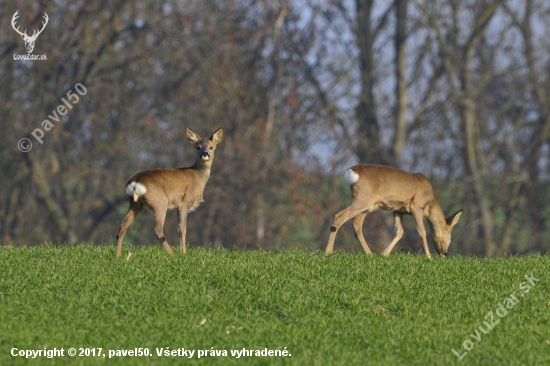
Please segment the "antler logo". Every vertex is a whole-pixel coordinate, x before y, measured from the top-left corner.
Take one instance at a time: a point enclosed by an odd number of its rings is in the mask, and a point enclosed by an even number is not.
[[[11,24],[15,31],[20,34],[24,41],[26,50],[29,55],[33,51],[37,37],[40,35],[45,28],[47,24],[49,19],[46,13],[44,13],[45,22],[41,23],[43,24],[42,28],[38,31],[34,29],[32,36],[27,36],[27,30],[24,32],[19,31],[19,25],[16,29],[16,20],[19,16],[17,10],[12,19]]]

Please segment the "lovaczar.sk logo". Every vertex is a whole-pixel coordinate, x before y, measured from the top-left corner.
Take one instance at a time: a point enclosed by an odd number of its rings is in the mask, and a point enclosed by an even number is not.
[[[41,55],[36,55],[32,54],[34,49],[36,40],[43,31],[48,23],[49,17],[45,12],[43,17],[45,21],[42,22],[42,28],[39,30],[34,30],[32,35],[30,37],[27,33],[27,29],[23,32],[19,30],[19,26],[16,27],[16,21],[18,17],[19,19],[18,11],[16,11],[12,18],[11,23],[14,30],[21,36],[24,41],[25,48],[28,54],[24,55],[20,55],[14,54],[14,60],[45,60],[47,59],[45,54]]]

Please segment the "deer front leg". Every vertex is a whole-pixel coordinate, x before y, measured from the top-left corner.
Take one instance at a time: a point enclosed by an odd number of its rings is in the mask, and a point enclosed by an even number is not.
[[[422,212],[419,210],[414,210],[412,212],[418,232],[421,238],[422,238],[424,250],[428,258],[431,258],[429,247],[427,241],[425,228],[424,226]]]
[[[180,251],[182,254],[186,253],[186,227],[187,223],[188,209],[185,207],[180,207],[178,210],[178,222],[179,226],[180,242]]]
[[[154,231],[157,237],[170,256],[173,252],[166,240],[164,235],[163,228],[165,220],[166,214],[166,208],[154,208],[156,223],[155,221]]]

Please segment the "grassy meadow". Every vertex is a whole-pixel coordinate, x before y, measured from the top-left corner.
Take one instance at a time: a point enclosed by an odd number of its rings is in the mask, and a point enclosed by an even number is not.
[[[456,257],[427,259],[424,255],[396,254],[389,257],[339,252],[327,257],[320,252],[289,251],[269,252],[191,248],[185,256],[178,254],[170,258],[159,245],[144,247],[123,246],[123,256],[132,251],[130,260],[114,258],[115,246],[81,246],[0,247],[0,365],[36,364],[77,365],[245,364],[340,365],[418,365],[441,364],[482,365],[521,365],[550,364],[550,255],[490,259]],[[13,350],[64,349],[64,357],[27,359],[10,355]],[[288,351],[288,356],[231,356],[231,350],[266,350]],[[108,350],[132,350],[146,347],[151,356],[116,356],[109,359]],[[157,349],[173,351],[182,348],[195,351],[193,357],[157,355]],[[106,356],[78,356],[81,348],[95,349]],[[73,358],[66,354],[71,346],[78,352]],[[199,350],[206,350],[207,355],[197,359]],[[491,331],[483,321],[494,325]],[[452,348],[461,356],[461,360],[453,353]]]

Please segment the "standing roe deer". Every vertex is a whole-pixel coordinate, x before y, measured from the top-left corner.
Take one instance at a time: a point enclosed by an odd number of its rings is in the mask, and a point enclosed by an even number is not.
[[[331,226],[329,238],[325,253],[329,255],[333,250],[335,238],[339,227],[348,220],[354,217],[353,226],[356,237],[367,254],[372,254],[362,234],[362,225],[367,213],[380,209],[394,212],[396,236],[382,254],[387,256],[404,233],[401,223],[404,214],[409,214],[413,216],[418,232],[422,239],[425,253],[429,259],[430,255],[423,221],[423,217],[427,219],[432,229],[436,251],[442,256],[446,256],[451,240],[451,230],[458,221],[461,214],[461,210],[446,218],[428,180],[423,174],[417,173],[412,174],[399,169],[387,166],[363,164],[354,166],[345,171],[344,177],[351,189],[352,201],[349,206],[335,215]]]
[[[121,225],[117,237],[117,244],[116,257],[120,257],[123,238],[127,229],[136,216],[146,207],[154,212],[156,221],[154,231],[159,240],[169,254],[174,254],[164,236],[163,228],[167,210],[177,208],[179,225],[180,241],[180,249],[181,253],[186,253],[186,230],[188,213],[196,209],[203,200],[203,193],[209,177],[216,145],[220,143],[223,137],[223,128],[217,129],[209,139],[200,138],[200,136],[187,127],[186,136],[189,141],[194,144],[198,154],[194,165],[186,168],[172,169],[155,169],[138,173],[129,180],[126,186],[126,193],[129,199],[130,205],[128,212]]]

